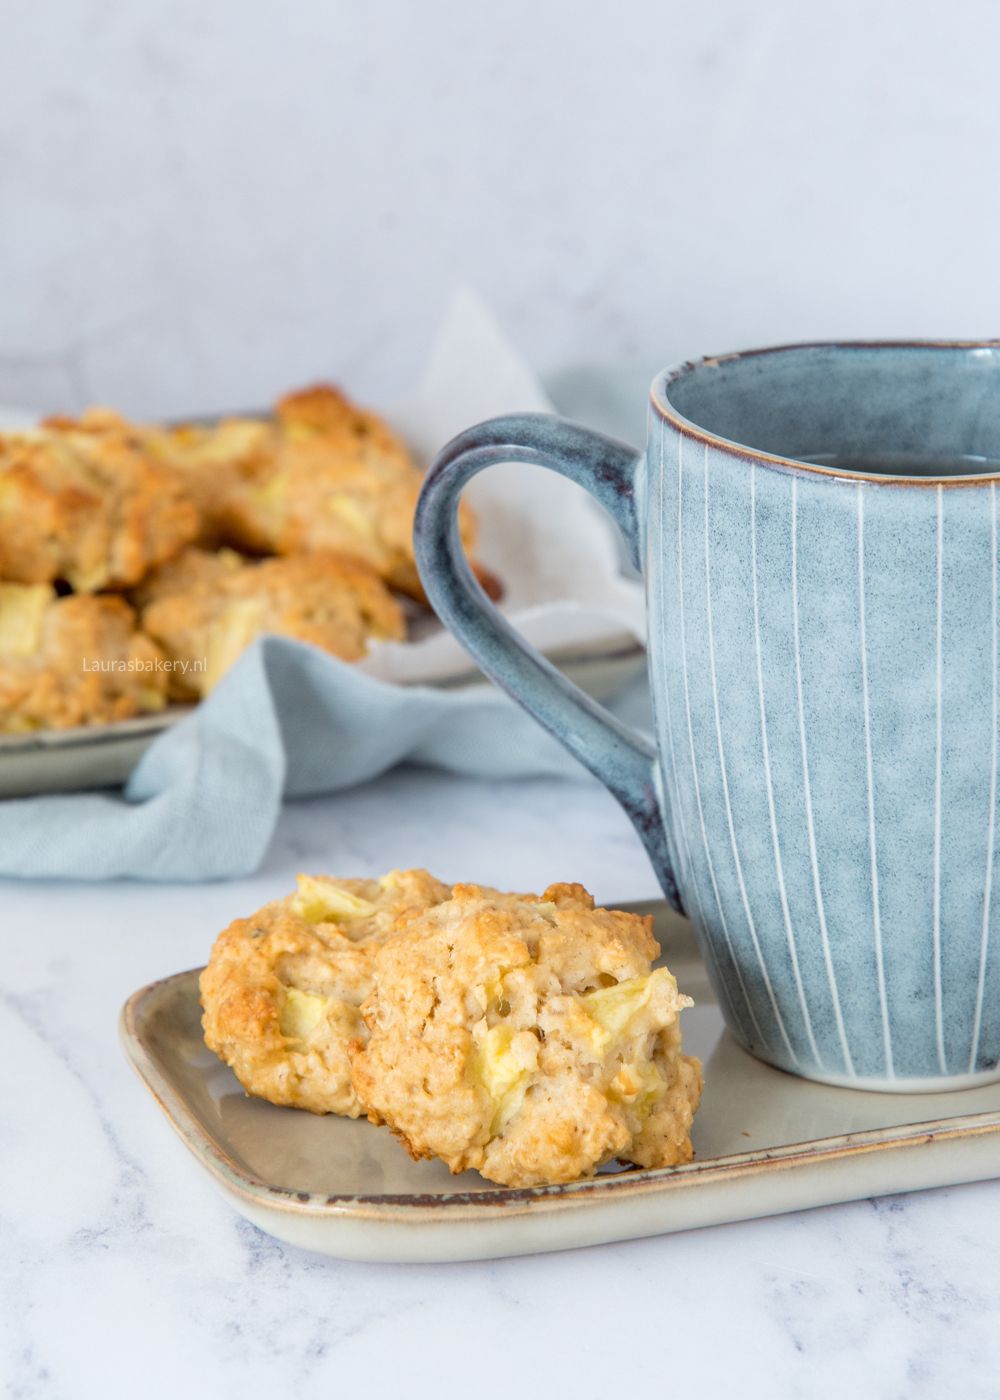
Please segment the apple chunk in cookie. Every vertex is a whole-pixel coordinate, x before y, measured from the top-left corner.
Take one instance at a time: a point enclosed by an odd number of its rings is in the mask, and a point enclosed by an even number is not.
[[[354,1091],[373,1121],[388,1123],[415,1157],[440,1157],[455,1173],[472,1167],[494,1182],[514,1186],[566,1182],[590,1175],[612,1158],[654,1168],[684,1162],[692,1156],[690,1129],[701,1091],[700,1062],[682,1055],[678,1013],[690,1004],[667,969],[651,966],[659,951],[647,917],[598,908],[580,885],[553,885],[541,897],[502,894],[472,885],[457,885],[449,898],[401,918],[399,932],[373,949],[374,989],[360,1010],[368,1032],[350,1045]]]

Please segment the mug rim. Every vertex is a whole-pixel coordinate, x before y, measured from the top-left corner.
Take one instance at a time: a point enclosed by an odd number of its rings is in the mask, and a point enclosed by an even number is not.
[[[734,361],[813,350],[841,351],[872,350],[903,350],[1000,351],[999,339],[937,340],[932,339],[817,341],[793,342],[714,355],[709,355],[674,363],[658,373],[653,379],[649,393],[650,406],[681,435],[744,461],[761,462],[785,472],[815,475],[849,483],[863,481],[881,485],[933,488],[953,486],[994,485],[1000,482],[1000,472],[939,476],[916,476],[858,471],[821,465],[751,447],[703,428],[680,413],[670,401],[669,392],[672,385],[700,368],[711,368]]]

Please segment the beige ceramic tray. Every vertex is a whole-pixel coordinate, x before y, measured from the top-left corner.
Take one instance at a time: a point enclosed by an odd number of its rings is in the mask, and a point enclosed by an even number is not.
[[[192,707],[178,704],[164,712],[100,726],[0,736],[0,798],[121,786],[125,782],[145,751],[162,732],[185,717]],[[645,669],[645,649],[633,638],[623,634],[594,642],[590,647],[550,652],[550,658],[561,670],[598,700],[607,699]],[[434,680],[435,687],[453,689],[484,682],[480,673],[470,662],[468,671]]]
[[[532,1190],[498,1189],[472,1173],[453,1178],[440,1163],[413,1163],[389,1132],[368,1124],[281,1108],[245,1097],[234,1077],[201,1042],[196,970],[178,975],[137,991],[123,1009],[122,1034],[127,1056],[179,1135],[237,1211],[262,1229],[299,1246],[340,1257],[382,1261],[436,1261],[496,1257],[603,1243],[1000,1175],[1000,1084],[950,1094],[894,1096],[815,1085],[766,1067],[743,1052],[725,1031],[687,924],[661,904],[626,906],[657,914],[657,934],[682,988],[696,998],[696,1008],[685,1013],[685,1045],[705,1060],[706,1090],[693,1135],[698,1159],[687,1167],[603,1173],[590,1182]]]

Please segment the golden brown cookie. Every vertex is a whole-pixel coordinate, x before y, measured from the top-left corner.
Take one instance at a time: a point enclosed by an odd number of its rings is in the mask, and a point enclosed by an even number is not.
[[[447,899],[451,891],[423,870],[393,872],[378,881],[299,876],[297,893],[267,905],[249,918],[237,920],[219,935],[200,980],[205,1039],[209,1047],[229,1065],[248,1092],[277,1104],[356,1117],[364,1111],[351,1084],[347,1045],[366,1033],[358,1008],[370,993],[374,950],[404,913]]]
[[[58,598],[51,585],[4,583],[0,585],[0,731],[12,733],[108,722],[162,709],[166,702],[167,679],[162,651],[138,630],[134,612],[120,597],[83,595]]]
[[[591,1175],[603,1163],[615,1158],[652,1168],[684,1162],[691,1158],[690,1126],[701,1094],[701,1065],[682,1055],[678,1014],[689,1003],[666,968],[651,969],[659,950],[646,917],[596,908],[579,885],[553,885],[541,897],[505,895],[470,885],[458,885],[449,900],[401,918],[400,931],[379,946],[374,953],[374,991],[361,1010],[370,1034],[352,1045],[353,1088],[374,1121],[388,1123],[415,1158],[438,1156],[456,1173],[472,1167],[494,1182],[514,1186],[564,1182]]]
[[[136,584],[150,568],[174,556],[198,532],[198,514],[178,475],[169,465],[153,460],[127,422],[107,410],[91,409],[80,420],[52,419],[31,433],[0,434],[0,578],[25,583],[67,582],[79,593]]]
[[[250,553],[289,555],[307,551],[332,551],[360,560],[376,571],[393,588],[423,600],[412,545],[413,518],[423,476],[400,439],[377,414],[359,408],[332,386],[320,385],[281,398],[271,420],[228,419],[213,427],[187,426],[152,434],[155,450],[184,469],[203,516],[203,542],[228,544]],[[467,552],[474,548],[475,519],[466,505],[460,509],[460,528]],[[483,585],[496,597],[497,582],[480,570]]]
[[[348,662],[364,657],[371,642],[381,639],[403,640],[406,625],[401,609],[375,572],[355,560],[319,553],[281,559],[243,560],[231,553],[210,555],[194,549],[149,581],[141,595],[153,597],[141,614],[145,631],[163,646],[176,665],[170,681],[177,696],[206,695],[241,654],[257,637],[270,633],[309,642]]]

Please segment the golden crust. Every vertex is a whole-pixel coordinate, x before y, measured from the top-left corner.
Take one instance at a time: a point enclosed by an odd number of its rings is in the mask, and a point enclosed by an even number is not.
[[[347,1046],[366,1034],[359,1007],[371,991],[374,950],[407,911],[447,899],[451,891],[423,870],[394,872],[380,880],[334,879],[327,877],[299,877],[298,893],[267,905],[249,918],[237,920],[219,935],[200,981],[205,1039],[209,1047],[231,1067],[246,1091],[276,1104],[356,1117],[364,1111],[351,1083]]]
[[[143,608],[143,627],[179,665],[172,675],[173,692],[180,696],[206,695],[250,643],[267,632],[309,642],[346,661],[360,660],[374,639],[404,639],[405,622],[401,609],[375,572],[356,561],[322,553],[258,561],[242,560],[231,552],[213,555],[192,548],[145,584],[141,595],[152,600]]]
[[[691,1158],[690,1126],[701,1093],[700,1065],[681,1055],[678,1013],[690,1000],[679,995],[669,971],[650,967],[659,950],[647,918],[597,908],[582,886],[554,885],[540,897],[507,895],[460,884],[449,901],[401,918],[399,932],[375,949],[374,990],[361,1010],[370,1034],[351,1047],[353,1085],[373,1121],[388,1123],[415,1157],[440,1156],[455,1173],[470,1168],[503,1185],[522,1186],[569,1181],[589,1175],[612,1157],[654,1167],[683,1162]]]
[[[213,428],[187,426],[154,434],[155,451],[184,469],[203,516],[202,540],[211,544],[222,542],[251,553],[288,555],[309,551],[330,551],[356,558],[376,571],[392,588],[424,600],[414,560],[412,538],[414,513],[423,477],[402,442],[379,416],[356,406],[333,386],[319,385],[281,398],[271,420],[228,419]],[[467,506],[460,509],[460,528],[467,551],[473,550],[476,521]],[[483,584],[495,594],[495,581],[483,572]]]
[[[153,461],[132,428],[109,410],[91,409],[77,421],[54,417],[33,433],[0,435],[0,578],[23,583],[69,582],[77,593],[127,587],[138,582],[150,568],[173,557],[198,531],[198,514],[177,473],[166,464]]]
[[[167,678],[160,649],[137,629],[134,611],[120,597],[83,595],[58,598],[50,585],[0,584],[0,731],[11,733],[111,722],[162,709],[166,701]]]

